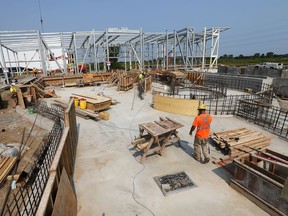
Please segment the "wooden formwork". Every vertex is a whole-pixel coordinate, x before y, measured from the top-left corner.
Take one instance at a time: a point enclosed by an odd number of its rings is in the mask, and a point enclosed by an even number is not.
[[[45,85],[46,86],[53,85],[51,86],[64,85],[62,86],[76,85],[80,82],[82,82],[85,84],[89,84],[95,82],[103,82],[107,80],[108,80],[112,73],[110,72],[93,72],[95,73],[79,74],[75,74],[59,76],[51,77],[47,77],[43,78],[43,81]]]
[[[282,154],[269,149],[264,149],[256,152],[240,159],[234,160],[235,168],[234,178],[231,180],[230,185],[231,186],[249,199],[264,210],[271,215],[287,215],[288,211],[288,157]]]
[[[197,85],[203,85],[204,83],[204,74],[202,73],[192,72],[188,72],[187,75],[187,79],[191,81],[191,82],[196,84]]]
[[[37,211],[37,215],[59,215],[60,212],[62,215],[66,215],[77,216],[77,204],[76,193],[74,189],[74,182],[73,178],[76,155],[77,146],[78,140],[78,136],[76,118],[74,103],[74,100],[71,100],[65,112],[65,126],[61,140],[49,171],[49,178],[46,185],[39,207]]]
[[[133,88],[134,80],[131,76],[130,78],[127,74],[120,74],[118,80],[119,78],[118,85],[118,90],[121,91],[125,91],[129,90]]]

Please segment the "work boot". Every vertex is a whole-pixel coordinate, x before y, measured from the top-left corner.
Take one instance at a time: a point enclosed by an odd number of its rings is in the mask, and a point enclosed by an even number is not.
[[[196,158],[196,156],[194,154],[193,157],[196,161],[200,162],[200,158]]]
[[[204,159],[203,163],[205,164],[209,162],[210,160],[210,158],[208,157]]]

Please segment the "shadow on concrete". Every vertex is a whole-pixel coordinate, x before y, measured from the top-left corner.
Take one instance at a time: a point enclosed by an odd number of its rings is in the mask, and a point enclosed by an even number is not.
[[[190,143],[184,140],[180,140],[180,148],[187,154],[192,157],[194,154],[194,149],[188,144]]]
[[[218,166],[219,166],[219,167],[212,170],[215,174],[221,178],[228,184],[229,184],[231,179],[233,179],[233,177],[235,170],[235,166],[232,162],[227,164],[223,164],[225,163],[223,162],[219,164],[215,164]]]

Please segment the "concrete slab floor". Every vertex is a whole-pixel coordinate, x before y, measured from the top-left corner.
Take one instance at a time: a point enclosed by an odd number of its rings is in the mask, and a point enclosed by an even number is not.
[[[268,215],[261,209],[229,186],[229,179],[233,176],[224,169],[210,162],[204,165],[199,163],[192,158],[194,137],[190,137],[188,133],[194,117],[171,114],[156,110],[151,107],[152,96],[149,92],[142,101],[138,98],[134,89],[127,92],[117,92],[115,87],[104,89],[104,94],[120,102],[109,109],[110,121],[99,121],[87,120],[77,117],[77,122],[79,126],[79,141],[77,153],[75,172],[75,184],[78,202],[78,215],[85,215],[194,215]],[[163,156],[155,155],[148,158],[143,165],[138,162],[140,157],[135,158],[129,149],[132,140],[139,135],[137,124],[157,120],[161,116],[167,116],[185,125],[178,130],[182,148],[172,146],[165,148]],[[270,148],[285,154],[288,148],[287,143],[261,128],[231,116],[226,117],[214,116],[211,131],[216,132],[244,127],[273,136],[272,143]],[[164,196],[152,177],[176,173],[184,170],[197,186],[186,191]],[[66,100],[70,97],[71,93],[97,93],[101,91],[100,87],[87,87],[83,88],[63,88],[56,89],[56,93]],[[211,145],[211,159],[218,158],[223,155]]]

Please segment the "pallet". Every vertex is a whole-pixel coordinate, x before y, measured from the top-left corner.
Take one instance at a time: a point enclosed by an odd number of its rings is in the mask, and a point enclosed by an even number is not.
[[[245,128],[240,128],[240,129],[224,131],[225,132],[214,133],[211,137],[211,138],[217,146],[226,151],[227,155],[218,159],[213,161],[213,163],[218,163],[224,161],[230,160],[231,161],[236,158],[250,153],[259,151],[270,144],[271,140],[271,137],[269,137],[260,132],[253,131]]]

